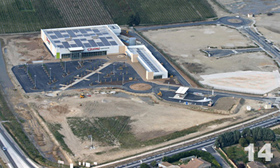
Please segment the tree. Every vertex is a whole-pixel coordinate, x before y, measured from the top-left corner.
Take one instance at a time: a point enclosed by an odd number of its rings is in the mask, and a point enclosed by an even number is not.
[[[140,24],[141,21],[140,16],[138,12],[136,12],[134,19],[134,23],[136,26]]]
[[[134,22],[134,18],[135,18],[133,14],[131,14],[128,19],[128,23],[126,23],[130,26],[133,26]]]
[[[233,132],[234,136],[234,144],[240,143],[239,142],[239,140],[241,137],[240,131],[237,130]]]
[[[237,167],[240,168],[245,168],[245,166],[242,162],[240,165],[239,163]]]
[[[150,168],[150,166],[148,164],[144,163],[143,162],[140,166],[140,168]]]
[[[249,136],[247,136],[246,139],[248,143],[255,143],[255,142],[254,138],[253,138]]]
[[[252,136],[252,132],[250,128],[245,128],[242,132],[242,137],[246,138],[248,136]]]
[[[248,145],[248,143],[246,139],[242,137],[242,138],[239,139],[239,144],[243,147],[249,146]]]
[[[150,165],[150,166],[155,167],[159,166],[158,165],[156,161],[155,160],[151,162]]]

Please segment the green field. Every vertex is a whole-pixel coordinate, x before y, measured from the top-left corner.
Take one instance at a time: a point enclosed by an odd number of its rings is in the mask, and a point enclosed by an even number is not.
[[[205,20],[205,19],[215,17],[216,15],[214,11],[206,0],[147,0],[100,0],[104,5],[111,15],[115,22],[121,25],[127,23],[128,18],[131,14],[135,14],[138,12],[140,16],[141,22],[140,24],[165,24],[170,23],[185,22]]]
[[[43,28],[52,28],[63,27],[80,26],[106,24],[116,23],[122,25],[127,24],[129,16],[138,13],[141,21],[140,24],[146,25],[147,24],[162,24],[195,21],[204,20],[208,18],[215,17],[216,15],[206,0],[127,0],[72,0],[70,4],[68,0],[0,0],[0,34],[7,33],[38,31]]]

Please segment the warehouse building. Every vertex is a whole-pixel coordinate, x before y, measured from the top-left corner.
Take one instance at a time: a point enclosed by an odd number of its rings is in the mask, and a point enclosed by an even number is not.
[[[78,59],[95,56],[106,55],[125,54],[127,49],[125,45],[121,41],[118,37],[120,35],[121,29],[117,24],[112,24],[110,25],[100,25],[94,26],[74,27],[65,28],[45,29],[41,29],[41,37],[44,43],[49,50],[52,55],[57,59],[71,58],[72,59]]]
[[[168,72],[163,66],[144,45],[137,45],[133,46],[128,46],[128,50],[126,52],[129,57],[130,57],[132,62],[139,62],[146,70],[146,79],[148,80],[160,78],[168,78]]]

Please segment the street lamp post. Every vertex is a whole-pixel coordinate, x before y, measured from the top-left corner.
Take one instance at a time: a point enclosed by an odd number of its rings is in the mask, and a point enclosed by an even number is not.
[[[36,88],[36,75],[34,75],[34,77],[35,83],[34,88]]]
[[[50,81],[51,79],[51,68],[49,68],[50,70]]]

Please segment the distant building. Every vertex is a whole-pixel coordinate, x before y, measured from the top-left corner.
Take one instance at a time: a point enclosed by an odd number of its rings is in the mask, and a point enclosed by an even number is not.
[[[186,162],[191,160],[192,159],[196,158],[196,156],[190,156],[188,157],[182,158],[181,157],[180,162]]]
[[[247,164],[246,168],[268,168],[263,164],[262,163],[255,161],[254,161],[247,163]]]
[[[173,165],[167,162],[162,162],[158,164],[158,167],[161,168],[181,168],[179,166]]]
[[[248,16],[248,18],[250,18],[254,17],[254,14],[250,13],[246,16]]]
[[[204,159],[199,158],[195,158],[191,160],[185,165],[182,165],[179,167],[184,168],[211,168],[211,163],[208,162],[203,160]]]

